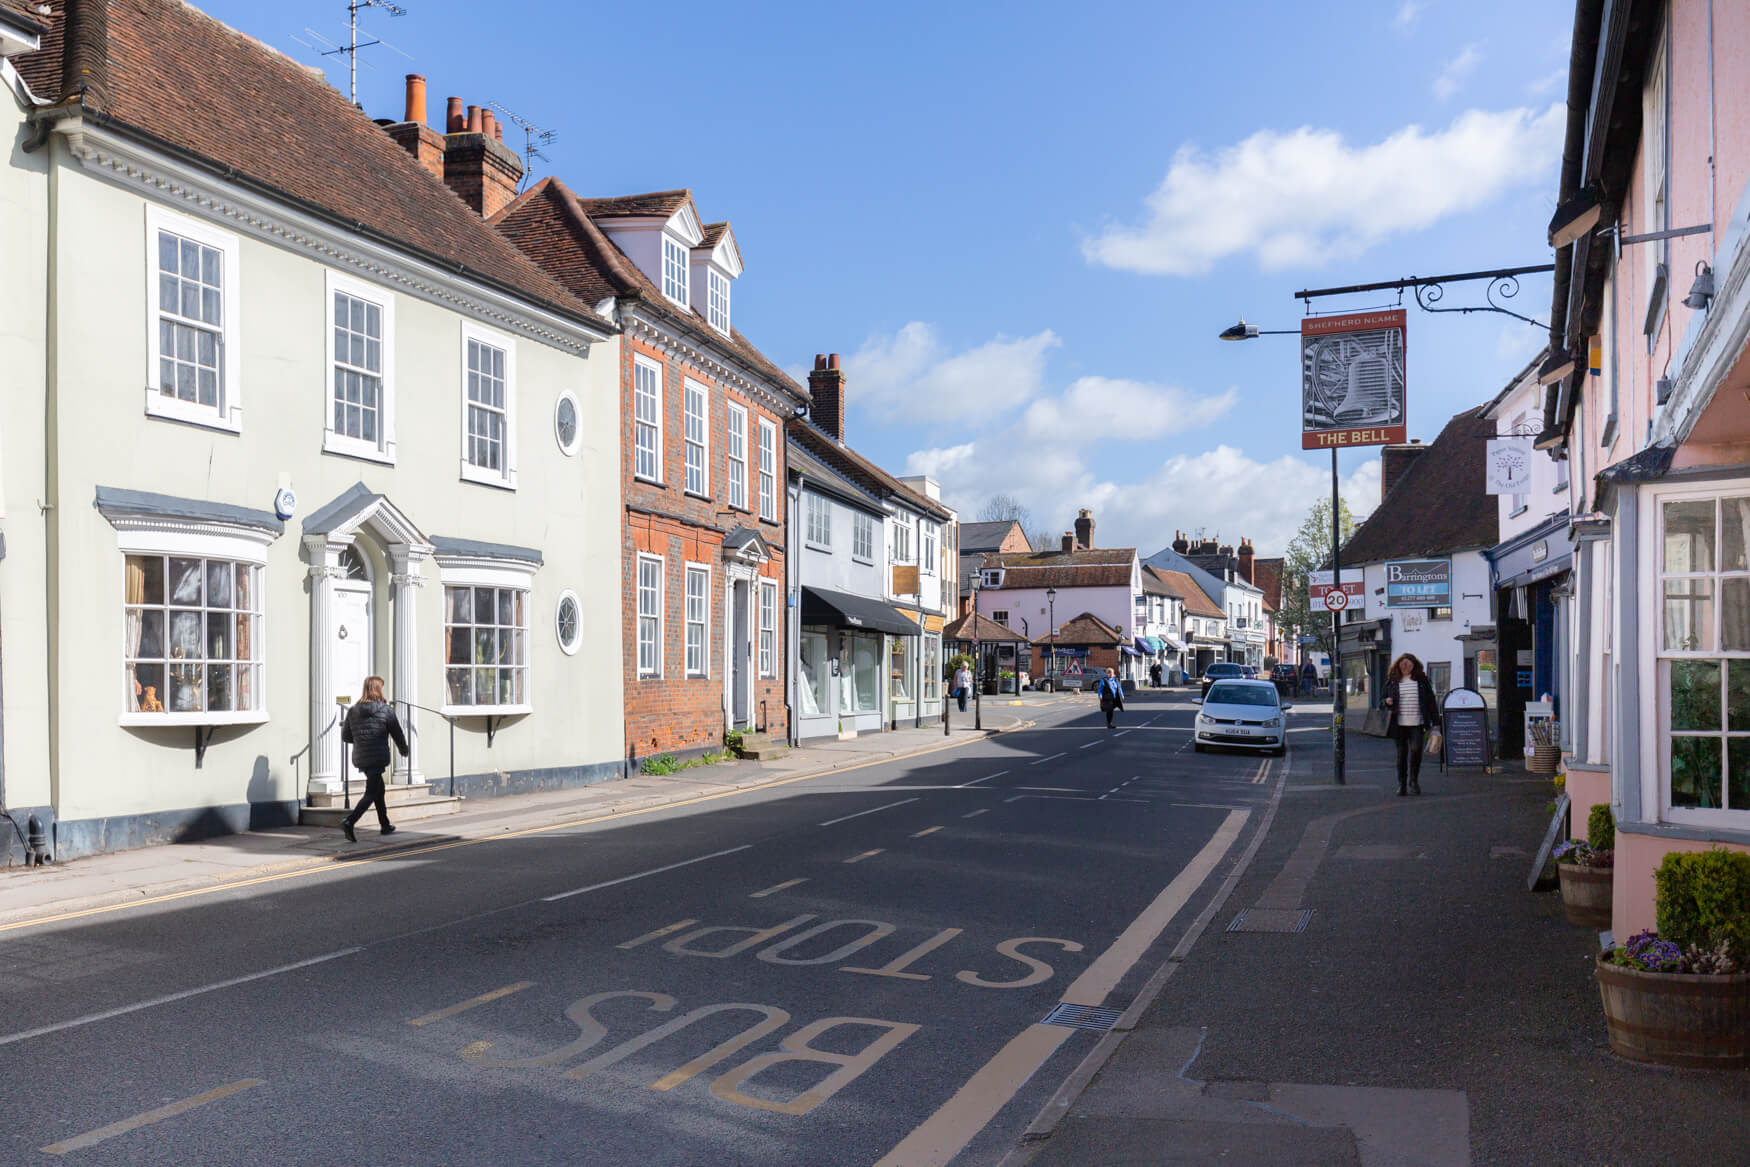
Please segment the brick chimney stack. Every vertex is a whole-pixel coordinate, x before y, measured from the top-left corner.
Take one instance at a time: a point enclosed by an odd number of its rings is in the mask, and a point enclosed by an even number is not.
[[[405,80],[405,115],[402,122],[385,126],[386,133],[412,155],[435,177],[443,180],[445,143],[444,138],[427,124],[426,79],[419,74],[407,74]],[[452,105],[459,105],[458,99],[451,99]]]
[[[1249,539],[1242,538],[1238,547],[1238,573],[1245,582],[1249,584],[1254,582],[1253,573],[1255,550]]]
[[[449,98],[442,176],[447,185],[472,209],[489,219],[514,201],[524,170],[521,158],[499,140],[495,132],[496,122],[492,112],[475,105],[467,105],[465,121],[459,115],[463,105],[459,98]]]
[[[1187,554],[1190,550],[1190,544],[1184,533],[1176,530],[1175,534],[1175,538],[1171,545],[1172,550],[1181,555]]]
[[[1061,541],[1061,551],[1066,554],[1073,553],[1076,549],[1076,537],[1073,532],[1066,531],[1062,534]]]
[[[1089,550],[1093,548],[1093,535],[1095,524],[1091,510],[1087,508],[1081,508],[1074,523],[1076,543],[1077,547],[1082,550]]]
[[[818,427],[839,442],[844,442],[845,424],[845,377],[840,365],[840,354],[835,353],[828,355],[816,354],[813,371],[808,376],[808,386],[812,399],[810,415]]]
[[[1428,450],[1427,446],[1418,440],[1407,443],[1388,445],[1381,447],[1381,495],[1382,501],[1413,463]]]

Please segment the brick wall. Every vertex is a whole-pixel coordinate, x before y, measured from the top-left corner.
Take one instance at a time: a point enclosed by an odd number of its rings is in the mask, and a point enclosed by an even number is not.
[[[725,598],[730,577],[723,559],[721,532],[739,526],[755,529],[774,549],[759,575],[778,584],[779,595],[772,678],[758,677],[758,584],[753,584],[752,636],[755,648],[750,668],[756,675],[750,715],[758,725],[764,701],[766,725],[777,736],[788,732],[784,699],[785,630],[783,532],[784,505],[783,418],[763,406],[639,340],[627,337],[621,349],[622,494],[626,504],[623,540],[624,689],[627,751],[642,759],[658,753],[716,747],[725,728],[727,610]],[[640,355],[662,367],[660,484],[635,478],[634,392],[636,359]],[[639,553],[663,556],[662,676],[640,678],[637,674],[637,574]],[[685,676],[685,569],[688,562],[710,566],[707,677]],[[685,378],[706,388],[708,405],[706,498],[685,492]],[[728,404],[731,400],[747,408],[747,511],[728,505]],[[758,420],[770,419],[779,434],[775,470],[776,522],[758,517]]]

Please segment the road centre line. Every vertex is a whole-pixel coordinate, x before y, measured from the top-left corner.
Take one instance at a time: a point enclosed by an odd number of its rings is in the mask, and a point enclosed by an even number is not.
[[[505,997],[532,986],[536,982],[528,981],[521,981],[502,987],[408,1021],[410,1026],[421,1027],[454,1016],[473,1008]]]
[[[987,813],[989,808],[981,808],[962,815],[962,819],[974,817]]]
[[[1099,739],[1079,746],[1078,749],[1083,749],[1092,748],[1103,743]]]
[[[3,1046],[189,998],[228,988],[362,952],[362,946],[354,946],[312,958],[178,992],[45,1026],[0,1037],[0,1046]]]
[[[1127,729],[1127,730],[1117,732],[1114,735],[1115,738],[1124,736],[1132,731]]]
[[[749,895],[749,898],[764,898],[783,890],[805,883],[809,880],[805,877],[785,881]]]
[[[1070,1036],[1072,1028],[1034,1023],[1019,1033],[969,1079],[953,1096],[888,1153],[874,1167],[944,1167],[981,1132]],[[1100,1006],[1126,972],[1141,958],[1235,843],[1251,812],[1236,808],[1228,816],[1209,841],[1141,914],[1061,995],[1064,1003]]]
[[[825,827],[867,815],[883,811],[919,801],[918,797],[914,797],[884,806],[870,809],[819,823],[818,826]]]
[[[1037,787],[1039,786],[1025,786],[1013,788],[1018,790],[1025,791],[1056,793],[1067,793],[1076,794],[1081,793],[1081,788]]]
[[[320,861],[292,870],[224,882],[197,888],[0,924],[1,933],[228,891],[260,884],[334,872],[348,866],[362,867],[388,861],[401,862],[447,850],[534,836],[604,822],[678,810],[703,803],[750,794],[826,777],[838,777],[855,770],[892,763],[965,746],[988,739],[967,738],[893,757],[877,758],[828,771],[809,773],[727,790],[711,792],[673,802],[594,814],[517,830],[404,848],[340,862]],[[433,929],[418,929],[391,939],[401,939]],[[478,915],[436,926],[441,928],[475,919]],[[485,914],[526,906],[517,903]]]
[[[942,830],[944,828],[938,825],[923,829],[911,835],[912,839],[924,837]]]
[[[1010,771],[1003,770],[960,784],[957,788],[967,788],[1000,776],[1005,775]]]
[[[157,1123],[248,1089],[265,1084],[263,1079],[242,1079],[170,1104],[41,1148],[44,1153],[60,1155],[83,1149],[151,1124]]]
[[[1037,760],[1028,764],[1032,765],[1039,765],[1065,756],[1065,752],[1060,752]]]
[[[541,898],[541,902],[551,902],[633,881],[749,849],[753,845],[747,844],[646,871]]]
[[[884,852],[885,848],[876,848],[864,852],[842,861],[846,864],[856,863],[868,858],[878,855]]]

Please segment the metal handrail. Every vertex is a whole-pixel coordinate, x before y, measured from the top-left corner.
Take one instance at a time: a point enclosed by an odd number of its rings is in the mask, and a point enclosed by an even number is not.
[[[344,747],[341,752],[343,805],[350,810],[350,792],[345,773],[347,759]],[[314,741],[308,743],[288,759],[289,763],[294,766],[294,785],[297,781],[296,774],[298,761],[303,756],[312,752]],[[319,732],[318,737],[334,728],[341,718],[341,713],[336,713],[329,723]],[[313,795],[309,784],[314,778],[312,757],[312,773],[310,779],[305,781],[306,789],[305,803],[310,805]]]
[[[456,725],[455,718],[441,710],[436,709],[403,699],[395,698],[392,703],[398,705],[429,712],[445,720],[449,728],[449,786],[448,797],[455,798],[455,733]],[[416,739],[418,735],[417,728],[413,728],[413,734]]]

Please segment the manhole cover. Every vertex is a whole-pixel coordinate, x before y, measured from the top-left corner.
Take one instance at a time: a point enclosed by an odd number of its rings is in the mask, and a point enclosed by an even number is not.
[[[1249,908],[1241,911],[1227,927],[1227,932],[1282,933],[1295,934],[1304,932],[1313,914],[1313,909],[1277,909]]]
[[[1102,1032],[1110,1031],[1123,1014],[1119,1010],[1060,1003],[1043,1020],[1044,1024]]]

